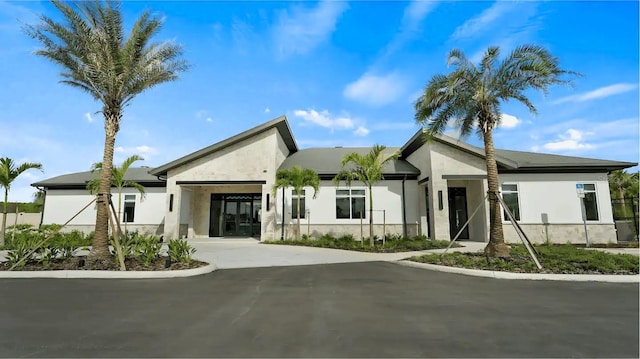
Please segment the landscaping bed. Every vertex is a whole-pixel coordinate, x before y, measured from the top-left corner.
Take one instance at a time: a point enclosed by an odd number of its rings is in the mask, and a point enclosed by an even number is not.
[[[592,251],[579,248],[572,245],[546,245],[534,246],[539,253],[537,257],[543,268],[539,270],[524,247],[520,245],[511,245],[511,258],[505,259],[487,259],[483,253],[448,253],[441,258],[441,254],[431,254],[410,258],[409,260],[417,262],[472,269],[487,270],[522,273],[573,274],[607,274],[630,275],[638,274],[640,265],[638,257],[627,254],[612,254],[599,251]]]
[[[88,261],[85,255],[64,259],[60,258],[55,260],[48,264],[44,264],[36,261],[26,263],[25,265],[16,268],[12,271],[45,271],[68,270],[106,270],[119,271],[119,264],[115,258],[111,258],[106,261]],[[135,258],[125,258],[126,271],[157,271],[178,270],[198,268],[209,264],[208,263],[195,260],[191,260],[189,263],[171,262],[169,267],[166,267],[166,259],[169,257],[160,257],[147,264]],[[0,271],[8,271],[12,265],[7,262],[2,262],[0,265]]]
[[[264,242],[266,244],[291,245],[338,249],[366,252],[383,253],[390,253],[425,250],[438,249],[446,248],[451,243],[448,241],[427,239],[422,236],[418,236],[411,238],[404,238],[397,236],[389,236],[384,243],[379,239],[374,240],[374,247],[371,247],[368,238],[363,241],[356,241],[353,236],[347,235],[338,238],[328,235],[316,239],[303,237],[303,239],[291,240],[268,240]],[[461,247],[456,242],[451,247]]]

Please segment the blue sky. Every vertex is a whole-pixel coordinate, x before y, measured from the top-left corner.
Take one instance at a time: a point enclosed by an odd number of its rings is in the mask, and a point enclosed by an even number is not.
[[[532,91],[529,96],[540,112],[535,117],[523,106],[513,102],[503,105],[503,126],[495,131],[496,148],[531,151],[638,162],[639,153],[639,56],[638,1],[552,1],[546,2],[414,1],[235,2],[193,1],[125,1],[122,6],[127,26],[146,8],[165,18],[165,25],[157,40],[177,42],[185,47],[185,57],[193,67],[178,81],[162,85],[138,96],[126,110],[116,144],[115,164],[134,153],[147,158],[139,165],[158,166],[276,117],[287,115],[300,148],[332,146],[369,146],[375,143],[401,147],[419,128],[414,121],[413,103],[431,76],[452,70],[444,64],[449,49],[459,48],[475,61],[489,45],[499,45],[505,54],[519,44],[531,43],[545,46],[559,59],[562,67],[585,74],[571,87],[552,87],[547,97]],[[32,53],[38,45],[21,31],[21,23],[37,23],[37,14],[57,15],[48,2],[2,2],[0,11],[0,154],[21,161],[42,162],[45,172],[30,171],[14,183],[9,199],[29,201],[34,191],[29,183],[67,173],[88,170],[92,163],[102,160],[103,128],[99,105],[84,93],[59,83],[59,68]],[[469,137],[470,144],[482,145],[477,137]]]

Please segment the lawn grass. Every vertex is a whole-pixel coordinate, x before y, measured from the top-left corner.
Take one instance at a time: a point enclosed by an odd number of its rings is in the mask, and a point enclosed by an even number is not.
[[[492,259],[488,262],[483,253],[448,253],[441,258],[441,254],[430,254],[408,259],[417,262],[473,269],[491,270],[522,273],[586,274],[639,274],[640,258],[629,254],[612,254],[599,251],[582,249],[569,244],[565,245],[540,245],[535,247],[539,254],[538,259],[544,269],[538,270],[523,245],[511,245],[511,259]]]
[[[318,239],[310,239],[306,238],[294,240],[268,240],[263,243],[269,244],[305,246],[349,250],[364,252],[389,253],[425,250],[446,248],[450,243],[449,241],[424,239],[424,237],[406,238],[399,238],[395,237],[385,241],[384,246],[381,240],[374,241],[374,247],[370,246],[369,240],[365,239],[364,243],[357,241],[351,236],[345,236],[337,238],[326,235]],[[456,242],[452,247],[461,247]]]

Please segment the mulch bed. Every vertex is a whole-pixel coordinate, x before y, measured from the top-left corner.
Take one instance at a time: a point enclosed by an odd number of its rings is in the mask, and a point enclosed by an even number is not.
[[[25,265],[21,267],[16,267],[13,271],[20,271],[75,270],[108,270],[119,271],[119,264],[116,257],[98,261],[89,261],[86,256],[79,256],[66,259],[58,259],[47,265],[36,262],[29,262]],[[165,268],[167,257],[164,256],[157,259],[149,265],[145,265],[142,261],[132,258],[125,259],[125,264],[127,271],[158,271],[175,270],[192,269],[208,265],[208,263],[191,259],[191,263],[173,263],[167,268]],[[8,271],[12,265],[3,261],[0,265],[0,271]]]

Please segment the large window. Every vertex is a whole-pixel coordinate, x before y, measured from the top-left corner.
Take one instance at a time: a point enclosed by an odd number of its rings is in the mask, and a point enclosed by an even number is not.
[[[366,218],[365,211],[365,189],[347,189],[345,190],[336,190],[336,218],[341,219],[353,219]]]
[[[517,184],[502,184],[502,194],[504,201],[515,219],[518,221],[520,220],[520,216],[518,196],[518,188]],[[505,221],[510,221],[510,220],[505,210],[503,216]]]
[[[123,222],[125,222],[129,223],[134,222],[135,208],[135,200],[136,196],[134,195],[125,195],[124,198],[123,218]]]
[[[584,203],[586,215],[586,219],[595,221],[599,220],[598,214],[597,201],[596,191],[595,184],[584,184]]]
[[[306,206],[305,195],[305,190],[302,190],[300,196],[300,219],[305,218],[306,209],[305,204]],[[298,218],[297,214],[298,208],[297,203],[298,205],[298,197],[294,190],[293,192],[292,190],[292,218]]]

